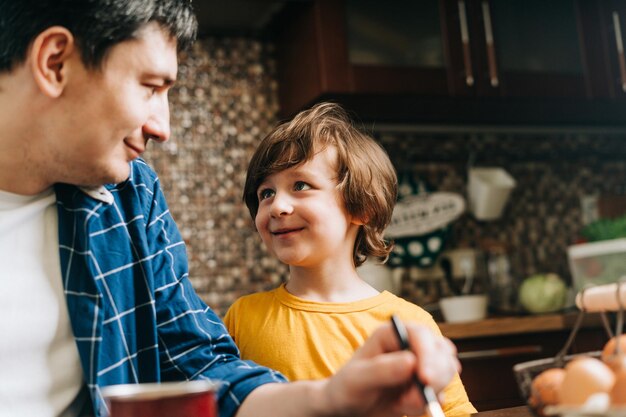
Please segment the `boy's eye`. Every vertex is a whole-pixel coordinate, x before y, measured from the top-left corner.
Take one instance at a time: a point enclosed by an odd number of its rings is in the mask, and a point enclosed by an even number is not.
[[[272,196],[273,196],[274,192],[272,189],[267,188],[259,191],[258,194],[259,201],[266,199]]]
[[[311,187],[310,185],[302,181],[297,181],[294,186],[294,190],[297,191],[302,191],[310,189]]]

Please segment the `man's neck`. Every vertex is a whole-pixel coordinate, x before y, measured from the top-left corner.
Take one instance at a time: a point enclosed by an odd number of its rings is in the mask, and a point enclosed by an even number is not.
[[[10,175],[0,174],[0,191],[27,196],[37,195],[45,191],[50,188],[53,184],[33,181],[26,177],[20,177],[17,175]],[[0,166],[3,166],[1,159],[0,161]]]
[[[0,148],[2,151],[0,154],[0,165],[2,168],[0,171],[0,190],[16,194],[25,195],[35,195],[40,193],[51,187],[52,183],[40,174],[40,164],[28,157],[28,148],[18,141],[12,142],[5,137],[0,139]]]
[[[27,195],[37,195],[53,185],[46,173],[41,171],[43,164],[36,155],[43,155],[44,151],[37,142],[43,135],[38,131],[42,117],[41,105],[36,102],[37,94],[34,94],[34,87],[25,67],[20,67],[9,73],[0,73],[0,168],[0,190],[16,194]]]

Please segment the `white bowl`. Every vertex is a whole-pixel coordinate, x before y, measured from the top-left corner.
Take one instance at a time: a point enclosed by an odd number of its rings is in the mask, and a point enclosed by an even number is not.
[[[460,296],[446,297],[439,299],[439,304],[445,321],[451,323],[457,323],[475,321],[480,320],[485,318],[487,314],[487,295],[462,295]]]

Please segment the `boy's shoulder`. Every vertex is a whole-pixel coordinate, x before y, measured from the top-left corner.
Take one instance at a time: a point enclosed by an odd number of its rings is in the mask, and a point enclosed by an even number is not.
[[[390,299],[394,310],[394,313],[398,315],[400,319],[420,324],[425,324],[432,328],[439,328],[431,314],[423,308],[416,304],[396,295],[391,295],[394,297]]]
[[[244,317],[246,322],[251,323],[252,319],[256,317],[262,317],[256,312],[267,312],[273,304],[275,298],[273,294],[276,289],[267,291],[259,292],[241,296],[233,302],[233,303],[228,309],[224,317],[224,321],[227,327],[230,331],[241,318]]]
[[[407,311],[422,312],[428,314],[423,308],[416,304],[400,296],[393,294],[389,292],[385,292],[389,295],[388,302],[392,303],[396,307]]]

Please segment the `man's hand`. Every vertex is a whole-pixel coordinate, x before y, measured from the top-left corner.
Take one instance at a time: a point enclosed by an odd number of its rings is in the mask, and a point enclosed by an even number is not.
[[[456,372],[460,371],[460,365],[456,357],[456,349],[450,341],[434,333],[428,327],[406,324],[413,352],[401,350],[391,325],[387,324],[376,330],[345,366],[329,379],[310,381],[300,381],[284,384],[266,384],[252,391],[238,410],[237,417],[287,417],[296,415],[306,417],[388,417],[408,415],[422,415],[424,408],[423,398],[413,383],[413,375],[417,375],[420,381],[439,392],[449,384]]]
[[[390,325],[381,326],[354,355],[352,359],[336,374],[326,382],[325,393],[332,415],[359,416],[367,416],[418,415],[422,413],[424,404],[422,396],[412,382],[413,374],[417,374],[419,380],[426,385],[430,385],[437,393],[443,390],[450,382],[455,374],[460,371],[460,364],[456,356],[456,348],[449,340],[434,333],[428,327],[407,324],[411,346],[415,352],[402,351]]]

